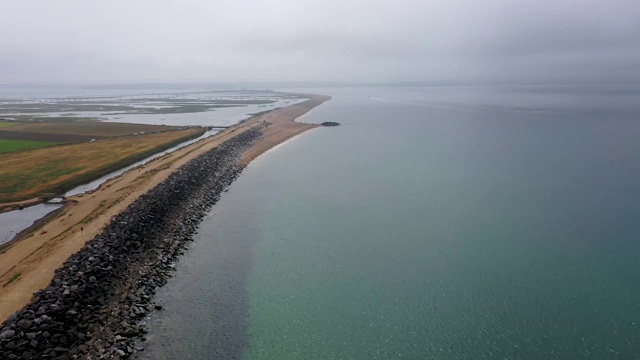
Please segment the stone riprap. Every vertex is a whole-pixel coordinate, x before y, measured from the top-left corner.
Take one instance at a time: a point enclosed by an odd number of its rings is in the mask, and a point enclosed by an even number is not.
[[[100,234],[86,244],[84,248],[69,258],[56,274],[48,287],[35,293],[31,303],[8,318],[0,327],[0,359],[74,359],[127,358],[140,349],[147,328],[140,322],[150,311],[162,308],[152,302],[156,287],[164,285],[173,270],[175,260],[183,252],[202,219],[218,200],[222,191],[239,175],[242,169],[239,163],[240,156],[262,133],[261,127],[255,127],[240,134],[187,163],[113,219]]]

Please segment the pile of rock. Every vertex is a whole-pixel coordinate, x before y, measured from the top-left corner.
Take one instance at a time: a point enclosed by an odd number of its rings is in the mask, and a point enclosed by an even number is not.
[[[149,312],[161,307],[152,303],[156,287],[164,285],[173,270],[174,261],[184,250],[200,222],[212,205],[218,201],[221,193],[241,172],[238,162],[241,155],[263,132],[259,126],[238,135],[186,164],[159,185],[140,198],[112,220],[102,233],[88,243],[82,250],[70,257],[56,273],[49,287],[35,293],[31,303],[13,315],[0,326],[0,359],[25,359],[126,358],[141,348],[138,344],[147,330],[140,322]]]

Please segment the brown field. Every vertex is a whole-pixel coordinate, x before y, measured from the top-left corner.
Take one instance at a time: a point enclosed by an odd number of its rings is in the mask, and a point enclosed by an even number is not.
[[[11,126],[2,127],[3,131],[43,134],[55,134],[78,135],[86,136],[92,138],[114,137],[143,132],[147,133],[171,130],[175,130],[179,128],[172,126],[137,124],[102,122],[51,122],[49,123],[15,123]],[[45,139],[44,141],[54,141]]]
[[[79,184],[84,183],[146,157],[156,152],[202,134],[205,129],[197,128],[136,136],[128,136],[104,140],[59,146],[7,154],[0,157],[0,185],[0,203],[4,203],[34,198],[46,193],[61,193]]]
[[[70,134],[60,133],[43,133],[33,132],[11,131],[7,131],[0,127],[0,139],[33,141],[39,141],[63,143],[90,141],[92,139],[98,139],[103,137],[87,135]]]

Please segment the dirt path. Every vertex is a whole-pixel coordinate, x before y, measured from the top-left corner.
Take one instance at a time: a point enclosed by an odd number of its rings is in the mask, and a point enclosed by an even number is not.
[[[269,149],[286,140],[319,125],[298,123],[294,120],[331,97],[317,95],[304,102],[273,111],[227,129],[211,137],[154,160],[143,167],[133,169],[109,181],[92,193],[74,196],[61,212],[35,233],[21,241],[17,242],[0,254],[0,322],[30,301],[34,292],[49,285],[55,270],[59,268],[69,256],[81,249],[88,240],[93,239],[114,216],[123,210],[140,196],[168,177],[171,173],[190,160],[207,151],[258,123],[265,121],[272,124],[266,128],[263,139],[257,142],[244,154],[242,162],[247,163]]]

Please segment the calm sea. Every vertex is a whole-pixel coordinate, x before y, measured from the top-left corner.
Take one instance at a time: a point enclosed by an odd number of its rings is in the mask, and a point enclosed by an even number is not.
[[[205,219],[188,253],[179,260],[174,278],[159,291],[158,300],[165,308],[150,318],[151,331],[141,358],[159,359],[640,359],[640,87],[566,87],[467,87],[368,89],[305,89],[335,97],[302,118],[306,122],[339,121],[341,127],[314,129],[276,148],[252,163]]]

